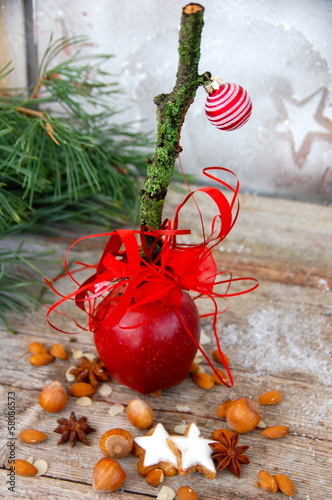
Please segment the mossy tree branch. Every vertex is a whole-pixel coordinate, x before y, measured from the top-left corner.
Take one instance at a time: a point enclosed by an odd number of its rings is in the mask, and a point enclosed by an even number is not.
[[[181,129],[187,110],[193,101],[198,87],[208,81],[210,74],[198,75],[198,69],[200,54],[201,34],[204,22],[203,18],[204,8],[200,5],[193,2],[183,7],[179,37],[179,61],[176,82],[171,94],[161,94],[155,97],[154,101],[157,107],[157,138],[155,154],[152,159],[147,159],[147,176],[140,200],[141,216],[141,225],[147,225],[155,229],[159,229],[162,222],[162,212],[167,191],[178,155]]]

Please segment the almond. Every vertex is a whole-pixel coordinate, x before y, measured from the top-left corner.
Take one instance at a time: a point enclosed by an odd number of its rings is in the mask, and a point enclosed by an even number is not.
[[[37,474],[38,470],[34,465],[30,463],[25,460],[17,459],[14,460],[13,466],[16,474],[22,476],[33,476]]]
[[[176,494],[176,492],[171,488],[167,486],[162,486],[162,487],[158,493],[156,500],[172,500],[175,498]]]
[[[71,366],[66,370],[65,374],[66,380],[69,382],[74,382],[76,380],[76,376],[70,372],[77,367],[75,366]]]
[[[265,470],[261,470],[258,474],[259,483],[263,490],[269,493],[276,493],[278,489],[278,486],[276,481],[272,475],[266,471]]]
[[[43,344],[39,342],[33,342],[29,344],[28,349],[31,354],[37,354],[46,353],[48,352],[46,346]]]
[[[186,413],[191,411],[190,407],[186,405],[177,404],[179,405],[176,405],[176,410],[179,412],[184,412]]]
[[[45,460],[41,459],[38,460],[33,463],[33,464],[36,468],[38,472],[37,472],[36,476],[40,476],[46,473],[48,469],[48,464]]]
[[[92,399],[90,397],[86,396],[81,396],[76,399],[75,404],[82,407],[88,407],[92,405],[93,403]]]
[[[212,389],[214,386],[214,381],[211,375],[208,374],[200,371],[198,371],[192,375],[192,377],[196,385],[203,389],[208,390]]]
[[[183,424],[179,424],[174,427],[174,432],[177,434],[184,435],[187,428],[187,424],[185,423],[181,423]]]
[[[64,360],[68,359],[68,354],[66,350],[62,344],[57,343],[52,346],[49,352],[56,358]]]
[[[224,385],[221,379],[227,382],[227,377],[224,372],[220,369],[216,369],[216,372],[218,373],[213,373],[213,375],[212,376],[215,383],[215,384],[220,385]]]
[[[118,403],[114,403],[110,408],[108,412],[112,417],[116,416],[124,412],[125,408],[122,404]]]
[[[98,387],[98,392],[101,396],[105,397],[109,396],[112,392],[113,391],[112,387],[108,384],[105,384],[105,383]]]
[[[161,397],[162,395],[162,389],[158,389],[160,390],[157,390],[150,394],[153,396],[156,397]]]
[[[262,429],[266,429],[267,427],[266,423],[263,421],[261,419],[257,426],[257,428]]]
[[[223,362],[221,358],[220,354],[218,350],[214,350],[212,354],[213,357],[216,362],[223,365]],[[229,357],[225,354],[224,353],[225,360],[227,363],[227,365],[230,365],[230,362]]]
[[[29,362],[34,366],[42,366],[50,363],[56,358],[50,354],[46,352],[46,353],[33,354],[33,355],[29,357]]]
[[[284,474],[275,474],[274,477],[277,483],[279,490],[286,495],[291,496],[294,494],[295,490],[292,480],[286,475]]]
[[[230,403],[232,403],[232,400],[230,399],[223,401],[217,410],[217,416],[220,418],[226,418],[226,414],[229,407]]]
[[[200,368],[198,362],[197,364],[194,360],[191,364],[189,369],[189,373],[194,373],[198,372]]]
[[[70,388],[70,394],[76,397],[88,396],[93,394],[96,390],[91,384],[83,382],[76,382],[78,383],[74,383]]]
[[[271,439],[275,439],[280,438],[286,436],[289,432],[289,427],[282,425],[277,425],[265,429],[260,433],[265,437]]]
[[[180,500],[198,500],[198,498],[194,490],[188,486],[181,486],[177,491],[177,498]]]
[[[231,437],[235,435],[235,432],[232,430],[224,428],[221,428],[214,431],[213,431],[212,435],[212,439],[216,441],[219,441],[219,439],[221,432],[222,432],[228,436],[229,437]]]
[[[260,395],[258,399],[258,403],[262,405],[273,405],[279,403],[282,399],[282,393],[276,390],[272,390],[264,393]]]
[[[36,430],[31,429],[27,429],[22,431],[21,431],[19,435],[18,436],[21,441],[28,444],[33,444],[42,442],[47,439],[48,436],[43,432]]]
[[[155,487],[159,486],[163,481],[164,479],[164,474],[162,470],[160,469],[154,469],[149,472],[146,477],[146,482],[152,486]]]

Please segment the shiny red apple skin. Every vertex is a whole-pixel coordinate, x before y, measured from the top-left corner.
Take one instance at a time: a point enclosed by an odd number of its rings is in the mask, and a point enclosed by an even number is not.
[[[126,313],[121,320],[119,325],[112,327],[108,326],[107,315],[111,315],[115,303],[106,298],[98,305],[97,316],[102,318],[105,314],[105,308],[108,308],[106,316],[102,322],[98,324],[91,321],[90,328],[94,333],[94,339],[98,354],[112,377],[119,382],[143,394],[147,394],[177,385],[183,381],[187,375],[191,364],[195,356],[197,348],[181,324],[172,306],[163,305],[162,307],[156,303],[144,305]],[[199,343],[200,335],[200,318],[195,304],[186,291],[182,291],[182,297],[178,312],[194,337]]]

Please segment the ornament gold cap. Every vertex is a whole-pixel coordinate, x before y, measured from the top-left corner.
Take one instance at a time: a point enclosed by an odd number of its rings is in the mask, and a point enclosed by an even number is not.
[[[205,90],[210,94],[211,93],[222,85],[223,85],[223,82],[220,77],[216,76],[211,76],[208,82],[204,86]]]

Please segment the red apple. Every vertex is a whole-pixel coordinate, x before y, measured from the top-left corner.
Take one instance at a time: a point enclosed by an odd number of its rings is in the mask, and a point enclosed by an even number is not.
[[[112,377],[119,382],[141,393],[146,394],[162,389],[174,386],[182,382],[187,375],[197,350],[196,346],[178,319],[178,313],[195,339],[199,342],[200,336],[200,320],[196,305],[186,291],[181,291],[181,302],[176,314],[174,307],[156,302],[140,306],[126,312],[117,326],[109,326],[111,315],[116,303],[114,299],[106,298],[99,304],[96,313],[97,318],[104,318],[101,322],[91,321],[90,328],[94,333],[94,340],[99,355]]]

